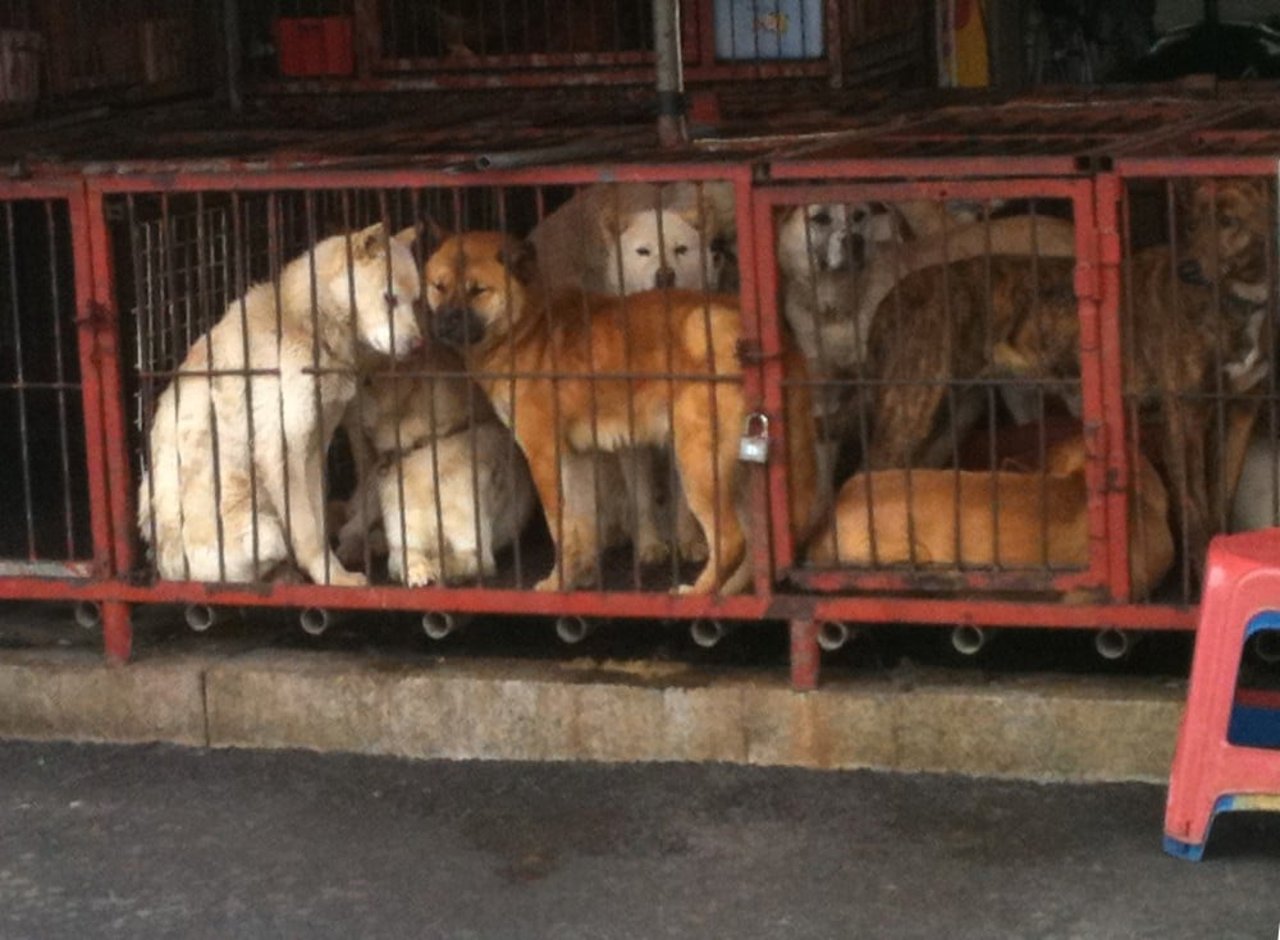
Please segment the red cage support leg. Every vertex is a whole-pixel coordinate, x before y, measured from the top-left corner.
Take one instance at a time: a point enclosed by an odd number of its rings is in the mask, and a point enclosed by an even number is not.
[[[1227,738],[1244,645],[1251,633],[1280,629],[1280,528],[1215,538],[1210,546],[1186,708],[1182,718],[1170,779],[1165,821],[1164,848],[1169,854],[1193,860],[1201,858],[1214,815],[1220,811],[1254,809],[1280,809],[1280,750],[1233,745]]]
[[[130,660],[132,649],[131,605],[118,601],[106,601],[101,604],[102,624],[105,653],[110,663],[123,664]]]
[[[817,688],[820,666],[820,649],[817,641],[818,631],[816,622],[809,620],[792,620],[790,624],[790,646],[791,680],[793,688],[799,691],[811,691]]]

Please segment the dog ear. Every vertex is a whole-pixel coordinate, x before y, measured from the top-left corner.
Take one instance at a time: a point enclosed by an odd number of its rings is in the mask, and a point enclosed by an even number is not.
[[[498,259],[516,280],[525,285],[531,284],[538,276],[536,251],[531,241],[508,238],[498,253]]]
[[[407,248],[412,248],[425,231],[425,223],[420,222],[402,229],[393,236],[394,240]]]
[[[352,236],[351,245],[352,254],[354,258],[371,258],[377,256],[385,251],[386,239],[386,229],[381,221],[357,232]]]
[[[621,236],[621,216],[618,207],[613,199],[606,199],[600,208],[597,221],[605,237],[614,242]]]
[[[431,216],[427,216],[423,223],[420,223],[420,229],[424,231],[427,239],[424,248],[424,254],[430,254],[454,234],[439,223]]]

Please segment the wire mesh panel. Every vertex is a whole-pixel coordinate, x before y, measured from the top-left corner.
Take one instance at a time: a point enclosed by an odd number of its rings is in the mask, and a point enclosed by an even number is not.
[[[0,201],[0,437],[7,456],[0,464],[0,575],[86,574],[94,551],[90,536],[83,404],[75,320],[76,302],[68,208],[62,200]]]
[[[820,485],[830,510],[802,544],[791,546],[800,583],[827,590],[867,589],[1047,591],[1092,592],[1106,586],[1105,518],[1098,501],[1104,471],[1093,432],[1102,409],[1093,289],[1076,258],[1091,244],[1090,186],[1068,181],[1034,181],[771,189],[757,211],[758,240],[775,246],[777,311],[807,360],[819,440]],[[796,385],[796,375],[785,375],[784,388]]]
[[[1277,524],[1277,459],[1278,421],[1275,367],[1277,308],[1276,182],[1273,174],[1144,177],[1126,180],[1121,191],[1122,246],[1120,316],[1127,455],[1131,465],[1155,466],[1154,484],[1131,473],[1129,504],[1147,508],[1155,501],[1168,503],[1177,561],[1159,596],[1177,604],[1196,599],[1209,540],[1215,533],[1255,529]],[[1145,512],[1130,512],[1133,544],[1151,540]]]
[[[747,542],[751,516],[737,450],[746,407],[739,344],[746,334],[737,298],[735,192],[727,181],[653,183],[131,193],[108,197],[118,289],[134,359],[130,377],[138,460],[137,523],[150,574],[167,581],[245,582],[306,580],[320,585],[461,585],[494,589],[738,592],[751,584]]]

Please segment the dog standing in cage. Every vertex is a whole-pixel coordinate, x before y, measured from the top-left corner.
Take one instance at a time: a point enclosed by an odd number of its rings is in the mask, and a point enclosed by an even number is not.
[[[147,467],[139,488],[139,529],[151,548],[161,578],[206,581],[251,581],[268,577],[291,561],[317,584],[363,585],[366,576],[346,570],[326,543],[322,470],[328,445],[356,391],[358,358],[364,353],[393,358],[405,357],[423,342],[414,306],[420,295],[420,275],[409,247],[417,233],[411,229],[391,237],[381,223],[353,233],[324,239],[284,267],[276,281],[256,285],[230,304],[220,321],[192,345],[169,386],[158,397],[149,435]]]
[[[469,371],[485,390],[502,420],[511,427],[527,459],[557,552],[556,565],[537,590],[569,589],[585,583],[593,574],[600,548],[593,519],[579,514],[571,492],[589,484],[594,455],[640,445],[673,447],[684,494],[707,539],[709,559],[697,580],[679,590],[701,594],[738,592],[749,584],[751,568],[738,509],[738,444],[745,410],[738,350],[742,320],[733,297],[656,290],[623,298],[576,294],[549,295],[541,286],[534,247],[496,232],[472,232],[448,238],[426,263],[426,296],[436,337],[463,350]],[[794,538],[801,545],[813,527],[815,476],[812,420],[801,355],[788,354],[787,364],[801,380],[786,396],[787,453]]]
[[[604,184],[585,187],[541,221],[528,236],[536,253],[542,283],[552,291],[566,288],[619,296],[655,289],[676,289],[715,292],[736,288],[736,269],[731,248],[735,235],[733,185],[718,181],[709,182]],[[707,553],[699,530],[678,492],[663,494],[659,465],[649,448],[641,448],[619,454],[617,458],[634,511],[632,542],[641,564],[657,563],[668,557],[670,542],[659,524],[664,498],[675,503],[675,544],[681,559],[701,562]],[[613,476],[612,457],[598,462],[597,473]],[[605,518],[605,527],[617,531],[611,519]]]

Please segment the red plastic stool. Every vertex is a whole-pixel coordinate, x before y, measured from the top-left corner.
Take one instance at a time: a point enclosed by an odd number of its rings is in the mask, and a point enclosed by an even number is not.
[[[1231,810],[1280,810],[1280,750],[1230,744],[1228,733],[1243,650],[1250,635],[1266,630],[1280,630],[1280,527],[1215,538],[1210,545],[1186,709],[1182,718],[1170,779],[1165,821],[1164,849],[1170,854],[1191,860],[1201,859],[1214,815]]]

